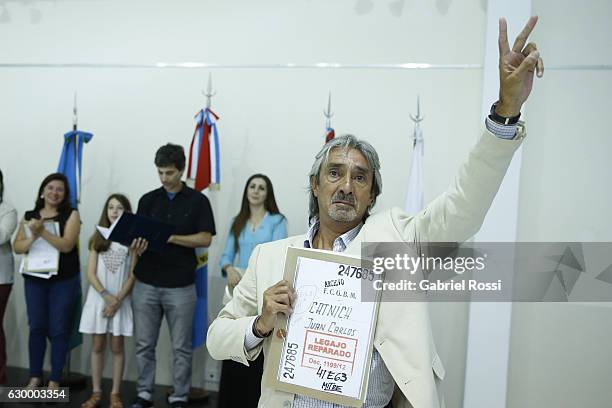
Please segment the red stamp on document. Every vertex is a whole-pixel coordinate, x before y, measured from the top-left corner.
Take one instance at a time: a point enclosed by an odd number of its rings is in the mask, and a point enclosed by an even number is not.
[[[301,365],[304,367],[315,368],[320,367],[348,372],[352,372],[356,353],[358,340],[353,338],[314,331],[310,330],[306,330],[304,346]]]

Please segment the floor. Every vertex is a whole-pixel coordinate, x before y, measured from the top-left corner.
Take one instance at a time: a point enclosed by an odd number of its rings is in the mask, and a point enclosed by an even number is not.
[[[91,390],[91,381],[87,378],[87,386],[83,389],[70,388],[70,403],[45,404],[39,403],[0,403],[1,408],[19,408],[34,407],[39,408],[43,405],[69,407],[79,408],[82,403],[89,398]],[[8,386],[24,386],[28,381],[29,377],[27,369],[8,367],[7,370]],[[131,402],[136,398],[136,386],[134,381],[124,381],[121,392],[122,397],[125,408],[129,408]],[[154,407],[170,407],[165,398],[169,387],[157,385],[155,389],[155,394]],[[217,394],[212,391],[206,401],[190,402],[189,406],[196,408],[217,408]],[[107,407],[109,402],[108,400],[111,387],[111,379],[103,379],[103,396],[102,407]]]

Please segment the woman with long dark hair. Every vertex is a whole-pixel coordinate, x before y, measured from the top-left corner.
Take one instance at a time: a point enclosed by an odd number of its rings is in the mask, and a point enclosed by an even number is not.
[[[80,288],[80,265],[77,244],[81,224],[78,211],[70,206],[69,182],[63,174],[53,173],[46,177],[40,185],[33,210],[26,212],[14,242],[14,251],[19,254],[26,254],[36,240],[43,239],[60,252],[58,273],[48,279],[36,277],[24,274],[25,295],[30,333],[29,338],[30,380],[27,387],[32,388],[43,385],[43,364],[48,337],[51,344],[51,373],[48,379],[48,388],[58,388],[68,353],[74,307]],[[54,234],[45,226],[56,222],[59,226],[58,236]]]
[[[247,266],[251,254],[255,246],[263,243],[286,238],[287,234],[286,218],[281,214],[276,203],[272,184],[269,178],[262,174],[254,174],[247,180],[244,189],[240,211],[232,223],[223,255],[220,262],[223,275],[227,276],[228,282],[225,299],[229,300],[234,288],[239,282]],[[219,394],[219,408],[232,407],[256,407],[260,396],[260,386],[263,369],[263,352],[259,357],[247,367],[239,363],[229,360],[223,360]],[[236,384],[240,384],[241,392],[236,392]]]
[[[6,384],[6,342],[3,327],[3,320],[7,303],[14,279],[14,262],[10,240],[17,226],[17,213],[14,208],[4,201],[4,184],[2,172],[0,170],[0,386]]]

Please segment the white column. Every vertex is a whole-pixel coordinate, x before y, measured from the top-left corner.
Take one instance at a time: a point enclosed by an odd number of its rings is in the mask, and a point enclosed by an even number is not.
[[[506,406],[508,365],[511,327],[512,303],[481,303],[475,302],[470,305],[464,397],[463,407],[468,408],[498,408]],[[508,36],[511,48],[515,38],[531,15],[531,0],[488,0],[487,20],[483,81],[482,118],[488,115],[491,104],[497,100],[499,88],[498,65],[498,18],[504,16],[508,23]],[[520,148],[515,155],[498,194],[495,199],[482,227],[476,237],[478,242],[516,241],[517,233],[518,207],[521,154]]]

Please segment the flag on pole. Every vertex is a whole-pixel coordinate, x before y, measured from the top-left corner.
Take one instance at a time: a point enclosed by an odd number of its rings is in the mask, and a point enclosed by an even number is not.
[[[335,137],[335,132],[333,128],[329,127],[327,127],[326,130],[325,139],[325,143],[329,142],[331,140]]]
[[[216,121],[220,118],[208,107],[199,111],[195,117],[196,125],[189,152],[188,171],[187,178],[194,180],[194,188],[199,191],[205,190],[206,188],[219,185],[220,178],[219,141]],[[207,248],[196,248],[197,263],[196,276],[196,291],[197,297],[192,328],[192,348],[196,349],[205,343],[208,324],[208,253]]]
[[[405,212],[411,215],[416,214],[422,210],[424,206],[424,174],[423,170],[424,150],[424,142],[420,125],[420,121],[416,121],[413,138],[413,149],[410,173],[408,183],[408,189],[405,204]]]
[[[64,134],[64,143],[58,166],[57,172],[65,175],[68,180],[70,195],[70,201],[72,208],[77,209],[80,201],[81,187],[82,153],[84,144],[89,142],[93,138],[93,133],[83,132],[75,129]],[[72,309],[73,313],[70,341],[70,350],[82,344],[82,336],[79,330],[82,302],[82,294],[80,284],[76,302]]]
[[[67,177],[69,184],[71,207],[76,208],[80,200],[81,186],[82,162],[82,153],[84,143],[88,143],[92,138],[93,134],[77,130],[73,130],[64,134],[64,143],[58,167],[57,172],[63,174]]]
[[[206,189],[211,184],[220,184],[219,142],[216,122],[219,118],[210,108],[206,108],[199,111],[195,117],[196,125],[193,137],[190,145],[187,178],[195,181],[194,188],[199,191]]]

